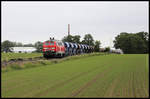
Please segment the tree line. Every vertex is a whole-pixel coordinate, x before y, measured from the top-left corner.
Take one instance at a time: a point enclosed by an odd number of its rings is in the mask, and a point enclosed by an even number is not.
[[[118,48],[122,50],[124,52],[122,53],[129,54],[140,54],[149,53],[149,33],[145,32],[141,31],[143,32],[133,33],[131,33],[123,32],[116,36],[114,42],[113,40],[114,46],[117,50]],[[81,44],[86,44],[90,46],[93,46],[95,52],[99,52],[100,51],[100,47],[101,43],[100,40],[94,40],[93,36],[90,34],[86,34],[83,39],[84,40],[80,40],[81,38],[81,36],[79,35],[74,35],[74,36],[72,35],[64,36],[62,39],[63,42],[71,42]],[[43,42],[39,41],[38,41],[34,44],[23,44],[19,42],[12,42],[8,40],[1,42],[1,52],[6,51],[4,52],[8,52],[10,51],[10,47],[34,47],[38,50],[35,52],[42,52],[42,48]],[[105,51],[109,52],[110,48],[111,47],[106,47]]]
[[[90,34],[85,34],[85,35],[82,41],[81,40],[80,41],[81,37],[80,35],[76,35],[74,36],[72,35],[64,36],[62,39],[63,42],[69,42],[81,44],[85,44],[91,46],[92,46],[94,47],[94,51],[97,52],[99,52],[100,47],[101,43],[100,40],[94,40],[92,35]]]
[[[123,32],[116,36],[114,41],[112,42],[114,42],[114,46],[115,48],[119,48],[123,50],[124,53],[129,54],[142,54],[149,53],[149,33],[143,31],[141,32],[135,33],[131,33]]]
[[[95,42],[91,34],[87,34],[83,37],[85,38],[81,41],[80,40],[81,36],[79,35],[72,36],[74,35],[72,35],[64,36],[62,39],[63,42],[69,42],[81,44],[86,44],[90,46],[94,46],[94,51],[99,51],[100,43],[101,45],[100,41],[96,40]],[[2,49],[1,47],[1,52],[6,51],[4,52],[9,52],[12,50],[9,48],[14,47],[34,47],[38,50],[35,52],[42,52],[42,48],[43,42],[39,41],[38,41],[34,44],[29,43],[31,44],[23,44],[19,42],[14,42],[7,40],[6,40],[1,43]]]

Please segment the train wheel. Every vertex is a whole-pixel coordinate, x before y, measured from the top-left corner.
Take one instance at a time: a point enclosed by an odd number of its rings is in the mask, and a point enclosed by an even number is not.
[[[62,54],[59,54],[59,58],[62,58]]]

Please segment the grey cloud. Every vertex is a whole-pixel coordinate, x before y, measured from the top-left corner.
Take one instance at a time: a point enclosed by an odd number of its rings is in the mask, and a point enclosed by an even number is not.
[[[24,43],[28,43],[32,42],[33,43],[37,41],[43,41],[48,40],[50,35],[51,36],[55,37],[56,39],[60,39],[67,35],[67,24],[71,24],[71,34],[74,35],[80,35],[83,37],[87,33],[91,33],[95,39],[96,40],[100,40],[102,44],[102,47],[113,45],[112,41],[116,35],[117,35],[121,32],[135,32],[144,31],[148,32],[148,2],[97,2],[85,3],[87,2],[72,3],[62,2],[64,3],[48,2],[11,2],[3,1],[2,4],[2,41],[8,39],[12,41],[15,41]]]

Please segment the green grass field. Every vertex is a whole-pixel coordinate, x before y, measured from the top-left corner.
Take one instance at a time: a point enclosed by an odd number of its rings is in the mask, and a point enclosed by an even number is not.
[[[2,57],[1,56],[1,61],[6,60],[7,61],[11,59],[22,58],[31,58],[38,57],[42,56],[42,53],[1,53]]]
[[[74,60],[68,60],[60,63],[49,65],[42,66],[34,68],[25,69],[6,72],[2,72],[1,89],[2,97],[148,97],[149,95],[149,85],[148,54],[127,54],[121,55],[109,54],[111,55],[96,56],[92,56],[78,59]]]

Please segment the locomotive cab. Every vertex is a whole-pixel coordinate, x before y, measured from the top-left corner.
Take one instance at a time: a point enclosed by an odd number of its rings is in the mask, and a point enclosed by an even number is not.
[[[44,42],[43,45],[43,55],[45,58],[52,57],[58,57],[56,56],[60,57],[63,57],[65,53],[65,49],[64,45],[62,41],[54,40],[55,39],[51,39],[49,40]]]
[[[43,43],[43,53],[44,57],[47,57],[56,53],[56,42],[52,41],[47,41]]]

